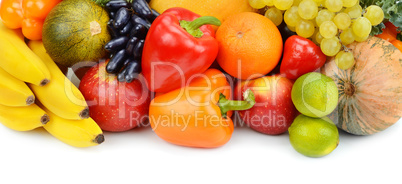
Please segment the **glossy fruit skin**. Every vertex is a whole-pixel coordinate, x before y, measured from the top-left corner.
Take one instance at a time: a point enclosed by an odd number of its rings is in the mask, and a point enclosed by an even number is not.
[[[151,101],[149,116],[151,126],[157,135],[164,140],[173,144],[190,147],[212,148],[221,146],[225,144],[230,140],[234,128],[232,120],[230,118],[231,114],[229,110],[227,118],[223,118],[220,109],[217,103],[222,92],[229,100],[231,88],[223,73],[215,69],[209,69],[201,75],[197,75],[188,86],[166,93],[158,95]],[[196,90],[201,88],[203,90]]]
[[[107,62],[101,62],[88,70],[82,79],[79,88],[88,104],[90,112],[90,117],[93,118],[104,131],[120,132],[129,130],[138,126],[146,121],[151,97],[150,93],[144,83],[143,78],[139,77],[130,83],[118,82],[116,75],[107,74],[105,69]]]
[[[264,134],[275,135],[281,134],[287,131],[298,113],[291,99],[291,90],[293,85],[292,81],[284,77],[278,76],[266,76],[261,78],[239,82],[234,89],[234,100],[243,100],[242,94],[249,89],[254,92],[256,104],[250,109],[242,111],[237,111],[241,119],[251,128]]]
[[[2,21],[5,26],[11,29],[16,29],[21,27],[23,18],[23,13],[21,8],[22,0],[3,0],[1,1],[0,10],[0,16]]]
[[[13,29],[22,28],[22,31],[25,37],[31,40],[40,40],[42,37],[42,31],[43,23],[47,15],[54,6],[58,4],[62,0],[5,0],[1,2],[0,15],[1,19],[7,28]]]
[[[384,130],[398,121],[402,116],[402,85],[401,81],[402,75],[402,53],[388,42],[382,39],[375,37],[369,37],[365,42],[355,42],[347,46],[353,51],[356,63],[352,68],[344,71],[338,69],[335,63],[334,58],[330,58],[321,69],[321,73],[330,77],[337,83],[339,94],[339,100],[337,109],[328,116],[340,128],[352,134],[359,135],[370,135]]]
[[[193,21],[200,16],[188,10],[181,8],[171,8],[156,18],[148,32],[144,45],[142,56],[142,71],[147,81],[148,88],[154,92],[168,92],[181,87],[185,85],[186,80],[194,74],[201,73],[208,69],[215,59],[218,53],[218,45],[213,28],[209,25],[204,25],[199,28],[204,33],[199,39],[193,36],[180,26],[179,20]]]
[[[39,19],[44,20],[53,7],[58,4],[62,0],[22,0],[22,6],[24,17],[29,18],[35,19]]]
[[[290,37],[286,40],[284,50],[282,62],[280,68],[280,73],[284,76],[289,79],[295,80],[302,75],[307,73],[312,72],[318,69],[324,65],[326,60],[326,56],[322,52],[319,46],[315,45],[311,40],[295,35]]]
[[[22,22],[22,32],[24,36],[30,40],[41,40],[42,38],[42,34],[43,22],[44,24],[43,20],[39,19],[24,18]]]

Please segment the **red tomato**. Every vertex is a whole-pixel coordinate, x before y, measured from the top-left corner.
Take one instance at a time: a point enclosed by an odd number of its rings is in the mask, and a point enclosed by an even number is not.
[[[14,29],[21,28],[22,21],[23,19],[23,15],[21,6],[22,0],[1,0],[0,9],[0,15],[1,19],[5,26],[11,29]]]
[[[23,13],[26,18],[45,19],[47,15],[54,6],[58,4],[62,0],[22,0],[22,5]]]
[[[25,18],[22,23],[22,32],[25,37],[31,40],[41,40],[42,38],[42,29],[44,21],[45,20],[41,20],[35,19]]]

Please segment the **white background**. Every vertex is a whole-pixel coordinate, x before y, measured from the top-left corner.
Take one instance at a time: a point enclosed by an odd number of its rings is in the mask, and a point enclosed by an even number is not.
[[[144,183],[218,183],[222,184],[231,183],[316,183],[324,184],[329,183],[377,183],[388,184],[401,183],[402,147],[402,120],[382,132],[368,136],[355,136],[340,131],[340,144],[331,154],[320,158],[311,158],[303,156],[294,150],[289,142],[287,133],[279,136],[271,136],[258,133],[246,127],[236,127],[231,140],[222,147],[214,149],[203,149],[182,147],[170,144],[157,137],[149,127],[138,128],[124,133],[105,133],[105,142],[98,146],[89,148],[74,148],[59,141],[42,129],[26,132],[17,132],[0,125],[0,183],[7,184],[39,183],[44,184],[77,183],[105,184]]]
[[[258,133],[246,127],[236,127],[231,140],[225,146],[215,149],[201,149],[176,146],[165,142],[155,135],[149,127],[138,128],[124,133],[105,133],[106,142],[98,146],[89,148],[74,148],[57,140],[41,128],[30,132],[17,132],[0,125],[0,184],[9,184],[38,183],[42,184],[85,183],[95,184],[156,183],[218,183],[222,184],[231,183],[321,183],[379,183],[388,184],[401,183],[402,151],[402,119],[399,122],[382,132],[369,136],[355,136],[340,131],[340,145],[330,154],[321,158],[310,158],[297,153],[292,147],[289,142],[287,133],[277,136],[271,136]]]

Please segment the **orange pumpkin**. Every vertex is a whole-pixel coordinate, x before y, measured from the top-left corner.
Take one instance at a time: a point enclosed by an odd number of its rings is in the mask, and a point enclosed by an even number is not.
[[[350,133],[358,135],[367,135],[382,131],[392,125],[400,119],[402,115],[402,53],[390,43],[380,38],[375,37],[371,37],[362,43],[355,42],[347,46],[353,51],[356,62],[355,66],[347,70],[338,69],[335,63],[334,58],[330,58],[325,65],[321,68],[321,72],[335,80],[337,84],[339,92],[339,101],[337,109],[329,116],[337,125],[340,128]]]

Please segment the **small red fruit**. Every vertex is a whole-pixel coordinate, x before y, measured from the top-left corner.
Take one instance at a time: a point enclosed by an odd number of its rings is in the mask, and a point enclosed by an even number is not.
[[[248,81],[244,81],[236,85],[234,92],[234,98],[237,100],[243,100],[242,94],[249,89],[254,93],[256,104],[250,109],[242,111],[238,111],[240,117],[248,126],[257,131],[266,134],[274,135],[286,132],[292,123],[298,112],[294,106],[291,97],[291,91],[293,84],[291,80],[280,76],[268,76]]]
[[[140,124],[145,123],[147,120],[151,96],[141,75],[136,79],[130,83],[120,82],[117,79],[116,75],[107,74],[105,69],[106,65],[106,62],[102,62],[90,69],[86,72],[81,81],[79,88],[86,100],[88,104],[90,112],[90,116],[98,123],[102,130],[116,132],[126,131],[136,127]]]

